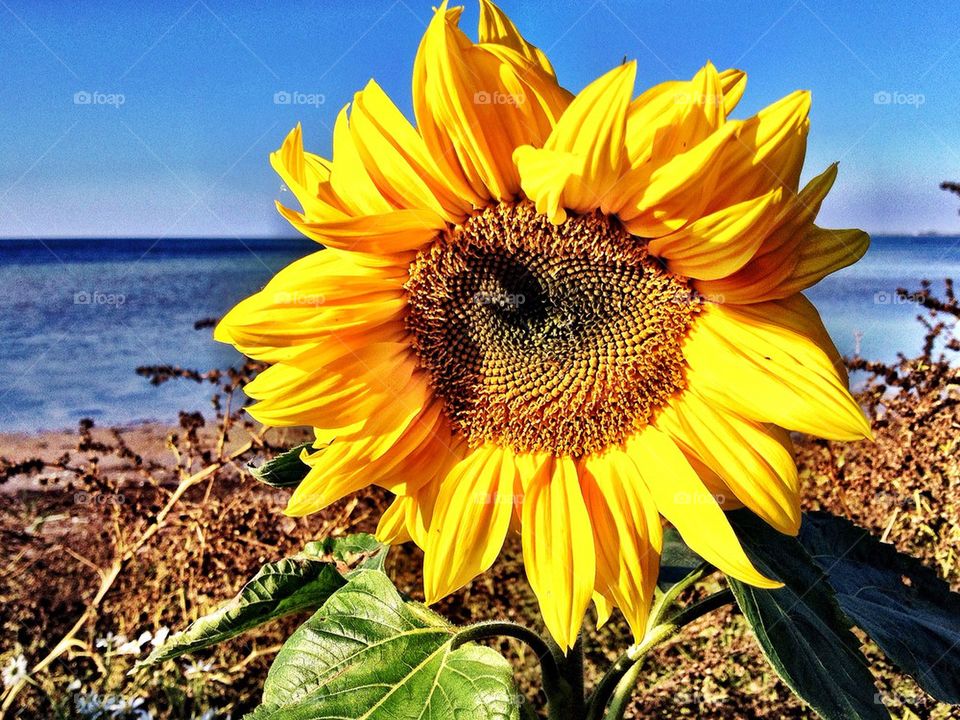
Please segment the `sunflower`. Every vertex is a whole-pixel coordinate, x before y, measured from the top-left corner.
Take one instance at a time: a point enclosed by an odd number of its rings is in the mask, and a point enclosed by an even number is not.
[[[869,242],[865,232],[818,228],[814,218],[837,173],[834,165],[799,189],[808,125],[809,93],[796,91],[744,121],[729,118],[745,87],[745,73],[707,65],[688,81],[666,81],[634,97],[636,63],[618,65],[574,96],[559,85],[551,64],[492,2],[481,0],[478,43],[458,29],[461,9],[440,5],[422,38],[413,68],[414,127],[372,80],[339,114],[334,128],[332,160],[304,152],[299,124],[270,160],[302,208],[278,210],[301,232],[326,247],[281,270],[262,291],[238,304],[219,324],[215,336],[270,366],[246,387],[253,417],[267,425],[315,427],[315,448],[301,457],[311,469],[288,502],[289,515],[310,514],[373,483],[396,495],[380,521],[378,536],[392,543],[412,540],[424,550],[425,596],[433,603],[492,566],[509,532],[521,533],[525,569],[549,631],[563,649],[572,645],[592,599],[602,620],[617,606],[641,637],[657,577],[664,523],[671,523],[695,552],[730,576],[763,588],[779,585],[754,569],[723,512],[744,505],[782,533],[796,534],[801,518],[790,430],[842,441],[870,437],[870,427],[848,390],[843,364],[816,311],[800,292],[862,256]]]

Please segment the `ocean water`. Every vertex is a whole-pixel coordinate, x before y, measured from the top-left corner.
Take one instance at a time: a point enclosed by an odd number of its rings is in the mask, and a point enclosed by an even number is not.
[[[32,431],[73,427],[80,418],[91,417],[100,425],[176,420],[178,410],[207,410],[210,386],[180,380],[155,387],[134,372],[137,366],[170,364],[202,370],[236,364],[240,358],[233,349],[213,341],[210,328],[194,330],[195,320],[220,316],[239,300],[260,288],[280,268],[317,247],[307,240],[168,239],[46,240],[0,240],[0,409],[3,431]],[[889,360],[899,351],[918,350],[923,331],[914,320],[918,307],[895,299],[896,288],[916,289],[925,277],[942,290],[942,277],[960,278],[960,238],[877,237],[863,261],[828,278],[809,292],[840,350],[849,355],[858,347],[865,357]]]

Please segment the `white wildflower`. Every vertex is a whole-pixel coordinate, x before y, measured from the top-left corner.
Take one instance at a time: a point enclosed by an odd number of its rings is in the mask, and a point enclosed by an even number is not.
[[[170,629],[166,626],[162,626],[154,635],[150,642],[153,647],[158,647],[164,643],[168,637],[170,633]]]
[[[142,651],[143,646],[151,641],[152,635],[150,631],[145,631],[137,638],[124,643],[116,648],[116,654],[120,654],[139,655]]]
[[[97,648],[103,648],[109,650],[116,646],[122,645],[127,643],[126,635],[109,632],[106,636],[98,638],[95,644]]]
[[[184,667],[184,673],[187,678],[189,678],[208,673],[213,669],[213,661],[199,662],[194,661],[189,665]]]
[[[23,680],[27,678],[28,672],[26,657],[22,654],[11,657],[0,673],[4,687],[9,688],[19,683]]]

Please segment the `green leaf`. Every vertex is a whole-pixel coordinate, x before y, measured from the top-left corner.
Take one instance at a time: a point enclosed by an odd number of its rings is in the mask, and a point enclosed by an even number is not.
[[[351,571],[362,569],[383,570],[389,546],[379,542],[373,535],[366,533],[358,533],[341,537],[329,537],[319,541],[310,542],[305,546],[303,554],[307,556],[330,559],[340,564],[341,572],[346,575]]]
[[[247,583],[233,600],[216,611],[193,622],[185,631],[172,635],[144,661],[144,665],[153,664],[216,644],[266,622],[291,613],[320,607],[336,591],[347,583],[332,563],[298,556],[266,565]]]
[[[457,629],[419,603],[404,601],[386,576],[376,571],[357,570],[347,585],[331,596],[324,606],[291,636],[278,655],[270,671],[264,689],[263,704],[246,720],[317,720],[350,718],[360,720],[464,720],[517,720],[520,703],[509,663],[492,649],[469,643],[453,651],[450,646]]]
[[[666,591],[672,586],[681,582],[691,574],[704,565],[705,561],[687,545],[673,526],[668,526],[664,531],[663,542],[658,579],[658,586],[661,591]]]
[[[841,608],[857,625],[866,632],[895,664],[913,677],[922,688],[937,700],[952,704],[960,704],[960,595],[950,592],[949,586],[932,571],[910,556],[902,554],[846,520],[823,512],[806,515],[799,539],[826,574],[835,591]]]
[[[886,720],[890,717],[881,702],[865,659],[860,651],[858,641],[851,631],[849,619],[843,614],[825,577],[797,539],[777,532],[750,512],[742,509],[728,515],[745,549],[757,568],[767,576],[784,582],[784,588],[772,590],[759,589],[730,578],[729,584],[764,653],[777,673],[792,690],[822,717],[831,720]]]
[[[310,469],[300,458],[301,452],[306,449],[313,450],[313,442],[307,442],[288,450],[258,466],[248,463],[246,467],[255,479],[272,487],[283,488],[292,488],[298,486]]]
[[[214,612],[195,621],[184,631],[171,636],[141,664],[148,665],[216,644],[266,622],[294,612],[317,609],[337,590],[347,584],[345,579],[358,569],[383,570],[388,547],[380,543],[371,534],[359,533],[352,535],[325,539],[308,543],[302,552],[296,556],[263,566],[231,602]]]

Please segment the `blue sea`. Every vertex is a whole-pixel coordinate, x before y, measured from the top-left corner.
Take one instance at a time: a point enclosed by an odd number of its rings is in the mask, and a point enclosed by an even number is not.
[[[237,352],[212,340],[210,328],[194,330],[194,321],[220,316],[241,299],[260,288],[277,270],[317,247],[307,240],[172,239],[46,240],[0,240],[0,409],[3,431],[32,431],[73,427],[80,418],[89,417],[101,425],[175,421],[179,410],[207,410],[211,386],[176,380],[155,387],[134,372],[138,366],[168,364],[202,370],[239,363]],[[899,351],[913,353],[918,349],[924,331],[915,320],[917,305],[896,300],[896,288],[916,289],[924,277],[941,290],[943,277],[960,278],[960,237],[876,237],[863,261],[824,280],[809,292],[840,350],[849,355],[858,347],[864,357],[889,360]]]

